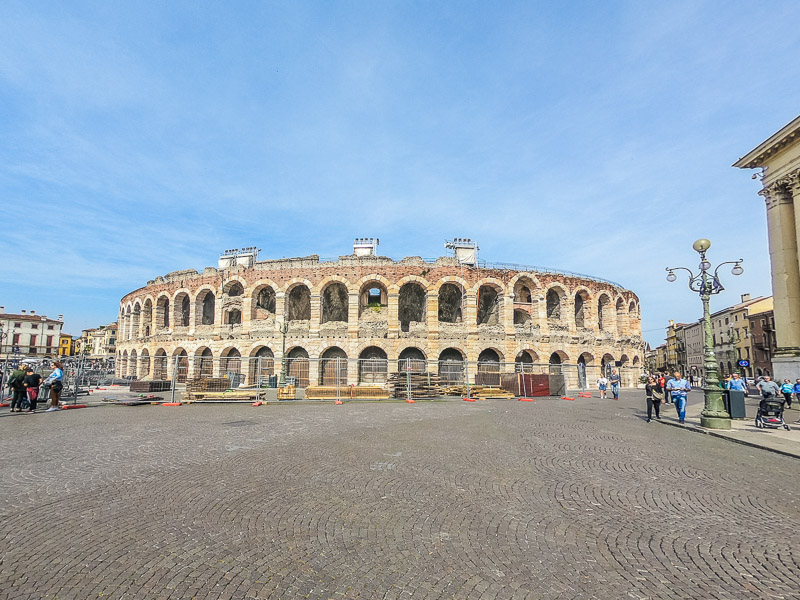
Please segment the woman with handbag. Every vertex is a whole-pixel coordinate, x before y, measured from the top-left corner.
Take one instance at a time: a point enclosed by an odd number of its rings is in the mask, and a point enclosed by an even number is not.
[[[63,389],[63,363],[56,361],[53,362],[54,370],[45,381],[43,385],[48,385],[50,390],[50,408],[48,408],[46,412],[50,412],[59,410],[59,403],[61,390]]]
[[[654,377],[648,377],[648,382],[645,387],[647,407],[647,423],[651,423],[653,408],[655,411],[656,419],[660,420],[660,406],[664,401],[663,393]]]

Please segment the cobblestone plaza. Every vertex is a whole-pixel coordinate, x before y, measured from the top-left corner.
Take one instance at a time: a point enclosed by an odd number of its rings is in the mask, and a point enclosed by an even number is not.
[[[641,393],[624,392],[620,401],[539,399],[532,403],[509,401],[275,405],[264,406],[102,407],[35,415],[2,414],[2,516],[0,594],[3,598],[251,599],[270,598],[800,598],[800,550],[797,460],[724,440],[643,421]]]

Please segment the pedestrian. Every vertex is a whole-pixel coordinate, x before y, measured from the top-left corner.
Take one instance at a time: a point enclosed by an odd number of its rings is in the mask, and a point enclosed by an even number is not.
[[[794,391],[798,404],[800,404],[800,378],[798,378],[795,383],[793,387],[794,387]]]
[[[597,381],[598,388],[600,392],[600,398],[604,400],[607,396],[607,388],[609,381],[602,373],[600,377]]]
[[[8,380],[8,386],[12,394],[11,408],[9,412],[22,412],[22,402],[25,395],[24,379],[26,374],[24,369],[20,364],[11,374]]]
[[[28,413],[32,413],[36,411],[40,387],[42,379],[40,374],[34,372],[33,368],[29,367],[27,369],[27,373],[24,379],[24,383],[29,403]]]
[[[609,378],[609,382],[611,386],[611,390],[615,401],[619,399],[619,390],[621,378],[616,369],[615,368]]]
[[[686,407],[688,393],[691,389],[691,384],[685,379],[683,379],[679,371],[675,371],[674,376],[667,384],[667,390],[670,392],[671,400],[675,406],[679,417],[679,421],[682,425],[685,421]]]
[[[773,381],[772,381],[770,376],[764,376],[762,380],[756,386],[760,391],[763,399],[773,398],[778,396],[780,392],[780,387]]]
[[[50,393],[50,408],[48,408],[46,412],[50,412],[59,410],[59,402],[61,390],[63,389],[63,364],[58,361],[53,361],[54,370],[45,381],[43,385],[49,385]]]
[[[648,382],[645,387],[647,407],[647,423],[651,423],[653,408],[655,411],[656,419],[660,420],[660,406],[663,401],[663,394],[659,389],[658,384],[655,378],[651,376],[648,378]]]
[[[740,378],[739,374],[734,373],[731,377],[726,384],[726,389],[730,390],[741,391],[745,392],[747,394],[746,382]]]
[[[789,379],[785,379],[781,386],[780,390],[784,397],[786,404],[787,408],[791,408],[792,402],[792,397],[794,390],[794,386]]]

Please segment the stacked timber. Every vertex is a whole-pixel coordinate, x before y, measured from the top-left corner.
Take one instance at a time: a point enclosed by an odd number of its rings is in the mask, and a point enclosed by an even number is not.
[[[450,395],[480,399],[499,398],[512,398],[516,396],[513,392],[498,387],[478,385],[471,385],[468,389],[466,385],[458,385],[456,386],[449,386],[443,389],[445,395]]]
[[[255,389],[230,389],[230,380],[226,377],[218,378],[202,377],[187,380],[186,385],[186,402],[213,401],[239,401],[258,400],[259,390]]]
[[[132,381],[130,384],[130,392],[146,393],[168,391],[171,389],[171,381]]]
[[[389,383],[391,390],[391,395],[396,398],[425,398],[438,397],[444,394],[440,382],[440,376],[424,372],[414,373],[400,372],[390,373],[389,379]]]
[[[320,386],[310,386],[306,388],[306,399],[315,400],[338,399],[388,399],[391,395],[381,386],[376,386],[362,385],[360,386]]]
[[[287,385],[281,388],[278,388],[277,393],[277,400],[296,400],[296,389],[295,385]]]

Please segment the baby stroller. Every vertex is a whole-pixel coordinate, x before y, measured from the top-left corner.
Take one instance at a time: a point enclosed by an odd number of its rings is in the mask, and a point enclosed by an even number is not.
[[[790,428],[785,422],[783,416],[785,400],[772,397],[761,399],[755,421],[756,428],[767,428],[776,429],[782,426],[787,432]]]

